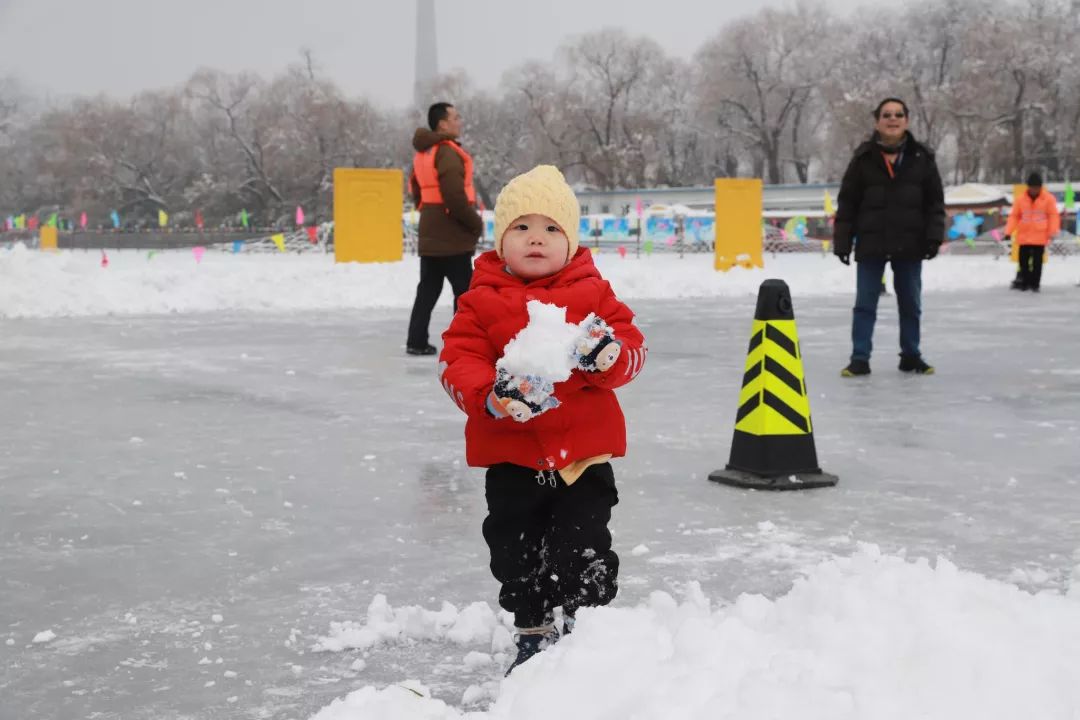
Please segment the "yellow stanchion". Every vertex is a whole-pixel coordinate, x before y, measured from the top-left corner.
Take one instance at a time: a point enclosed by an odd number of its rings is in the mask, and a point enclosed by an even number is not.
[[[58,250],[58,231],[56,227],[46,225],[39,228],[39,248],[42,250]]]
[[[724,178],[715,180],[715,270],[726,271],[737,265],[747,268],[754,267],[764,267],[762,233],[762,183],[760,179]]]
[[[403,254],[402,212],[403,200],[403,172],[397,169],[336,168],[334,172],[334,249],[336,262],[380,262],[401,261]]]

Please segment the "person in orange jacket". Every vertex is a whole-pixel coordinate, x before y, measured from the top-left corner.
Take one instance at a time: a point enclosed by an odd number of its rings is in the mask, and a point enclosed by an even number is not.
[[[1060,218],[1055,197],[1043,188],[1042,177],[1037,173],[1031,173],[1027,180],[1027,191],[1014,201],[1005,230],[1007,237],[1016,233],[1016,240],[1019,247],[1019,283],[1014,283],[1014,289],[1039,292],[1045,248],[1060,231]]]

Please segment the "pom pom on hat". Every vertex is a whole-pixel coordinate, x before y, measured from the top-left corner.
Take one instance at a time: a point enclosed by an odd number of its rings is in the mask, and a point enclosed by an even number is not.
[[[502,258],[502,236],[513,221],[522,216],[535,213],[549,217],[557,223],[568,239],[570,258],[577,252],[579,242],[578,235],[580,219],[580,208],[576,196],[556,167],[549,165],[540,165],[525,173],[514,177],[500,192],[495,204],[495,251]]]

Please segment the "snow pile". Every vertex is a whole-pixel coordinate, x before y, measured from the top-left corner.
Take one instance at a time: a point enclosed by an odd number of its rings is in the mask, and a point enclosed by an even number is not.
[[[1028,594],[1013,586],[959,570],[946,560],[909,562],[864,545],[854,557],[823,562],[778,600],[746,594],[729,606],[713,609],[695,585],[681,604],[663,592],[654,592],[648,604],[637,608],[581,610],[575,633],[519,668],[503,685],[492,706],[485,712],[463,712],[430,697],[416,681],[380,690],[368,686],[322,709],[312,720],[548,720],[555,718],[601,720],[714,720],[718,718],[827,720],[892,718],[1012,720],[1018,717],[1063,720],[1080,717],[1080,685],[1075,680],[1080,661],[1080,601],[1054,593]]]
[[[584,333],[580,326],[566,322],[566,308],[531,299],[527,304],[529,322],[505,347],[503,356],[497,361],[496,366],[504,368],[512,375],[520,377],[537,376],[553,382],[562,382],[568,380],[576,364],[573,354],[575,346]],[[593,319],[591,314],[586,320]]]
[[[198,264],[189,250],[156,252],[151,259],[141,251],[110,251],[108,267],[102,267],[100,253],[76,251],[38,252],[19,245],[9,250],[0,249],[0,317],[46,317],[242,311],[270,312],[412,307],[419,274],[419,260],[411,255],[398,263],[336,264],[330,256],[317,254],[230,254],[209,249]],[[842,265],[834,257],[815,254],[765,256],[766,269],[715,271],[711,254],[628,256],[607,252],[595,256],[596,264],[622,300],[669,299],[754,296],[765,278],[782,278],[790,285],[797,309],[801,298],[826,295],[854,296],[855,268]],[[1008,287],[1015,274],[1015,264],[987,256],[942,256],[924,266],[923,287],[926,292]],[[1043,288],[1075,284],[1080,277],[1080,261],[1053,256],[1044,268]],[[448,308],[452,300],[448,287],[440,300]]]
[[[495,634],[495,629],[502,626],[488,604],[479,601],[460,611],[452,604],[444,602],[440,611],[431,611],[415,606],[392,609],[384,595],[375,596],[368,609],[366,623],[348,622],[332,623],[329,635],[318,640],[311,650],[337,652],[348,649],[367,650],[381,643],[424,639],[447,640],[461,645],[490,642],[493,637],[509,640],[509,630]]]

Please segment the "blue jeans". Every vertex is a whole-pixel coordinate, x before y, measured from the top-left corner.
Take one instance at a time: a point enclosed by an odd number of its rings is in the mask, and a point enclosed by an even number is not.
[[[901,354],[915,358],[920,357],[921,277],[922,260],[887,260],[883,258],[873,258],[857,261],[857,280],[856,301],[853,313],[852,336],[853,349],[851,359],[869,361],[872,350],[872,339],[886,262],[891,263],[894,276],[894,286],[899,312],[900,342]]]

